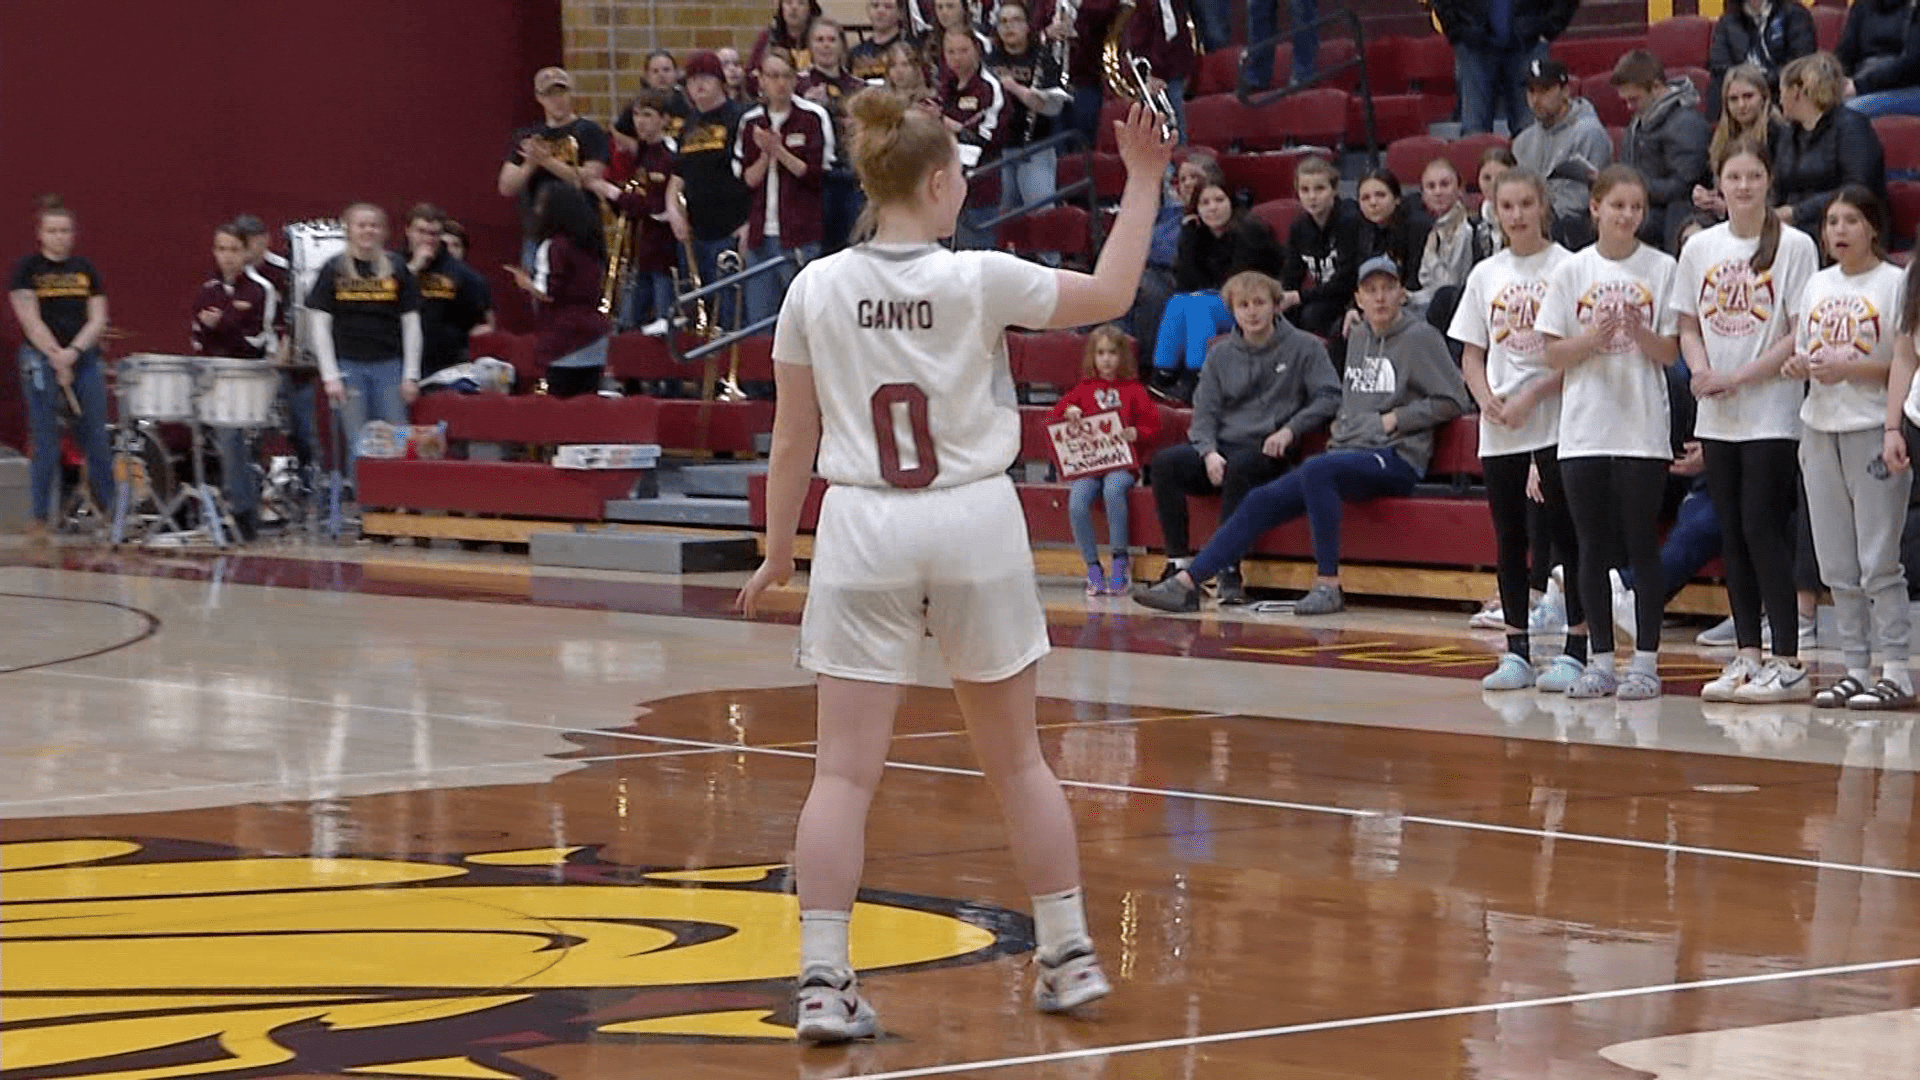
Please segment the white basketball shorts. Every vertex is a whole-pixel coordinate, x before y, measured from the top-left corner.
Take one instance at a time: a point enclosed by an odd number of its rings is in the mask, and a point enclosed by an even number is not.
[[[800,667],[822,674],[855,680],[904,684],[915,682],[922,639],[931,631],[953,680],[990,683],[1015,676],[1050,650],[1024,515],[1011,479],[1003,475],[952,488],[908,490],[836,486],[826,492],[820,513],[797,654]]]

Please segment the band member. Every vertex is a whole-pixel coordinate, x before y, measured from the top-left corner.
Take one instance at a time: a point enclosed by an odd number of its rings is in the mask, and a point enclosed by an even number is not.
[[[470,246],[468,233],[464,225],[456,219],[448,218],[442,223],[442,241],[449,253],[463,262],[467,262],[469,258]]]
[[[357,462],[359,434],[369,420],[382,420],[394,425],[407,424],[407,407],[418,397],[422,339],[418,283],[405,263],[384,248],[389,224],[384,210],[367,203],[354,203],[341,216],[347,235],[347,249],[322,265],[306,300],[323,384],[344,429],[348,462]]]
[[[500,195],[519,199],[523,229],[522,266],[530,266],[535,247],[535,200],[542,189],[556,182],[594,192],[603,180],[610,157],[609,139],[600,125],[576,115],[572,98],[573,81],[569,73],[558,67],[547,67],[535,74],[534,92],[543,112],[543,124],[515,131],[507,159],[500,168],[497,184]]]
[[[962,163],[970,169],[997,156],[1004,143],[1005,94],[997,80],[982,69],[983,53],[977,33],[969,27],[944,30],[941,52],[947,63],[939,91],[945,123],[958,142]],[[962,215],[960,231],[956,235],[956,245],[965,248],[992,248],[993,236],[978,225],[992,215],[999,200],[999,185],[997,176],[981,175],[971,184],[967,209]]]
[[[265,361],[275,341],[271,325],[277,307],[274,286],[248,266],[246,243],[237,224],[218,226],[213,237],[214,276],[202,283],[193,301],[191,326],[194,354],[206,357]],[[223,489],[241,539],[250,543],[257,536],[257,514],[261,485],[253,470],[247,430],[236,427],[216,428]]]
[[[74,254],[76,219],[57,196],[42,196],[36,214],[36,250],[18,261],[8,283],[10,304],[23,335],[18,361],[32,436],[30,475],[34,539],[44,543],[53,517],[60,470],[60,414],[78,404],[78,438],[85,450],[90,490],[102,514],[113,508],[114,483],[107,433],[108,397],[98,344],[108,325],[107,298],[98,272],[90,261]]]
[[[940,115],[941,105],[937,93],[929,80],[928,68],[919,49],[907,41],[897,41],[888,47],[886,56],[887,66],[884,86],[911,104],[935,115]]]
[[[751,105],[754,99],[748,88],[747,73],[737,49],[730,46],[724,46],[715,50],[715,55],[720,59],[727,100],[745,105]]]
[[[887,82],[888,64],[887,52],[897,42],[910,42],[902,23],[903,10],[901,0],[867,0],[866,9],[870,26],[870,36],[866,40],[854,46],[848,53],[848,68],[852,75],[871,85],[883,85]]]
[[[831,253],[844,247],[865,202],[844,149],[849,145],[844,102],[866,84],[844,67],[845,35],[841,23],[825,15],[815,20],[808,37],[813,66],[799,76],[796,92],[806,99],[826,107],[833,121],[835,142],[840,151],[828,167],[823,188],[823,252]]]
[[[649,89],[637,97],[626,114],[638,137],[633,151],[616,152],[611,181],[622,189],[618,211],[630,221],[627,292],[621,306],[624,325],[643,327],[648,334],[665,334],[670,324],[674,296],[672,272],[675,265],[676,245],[666,219],[667,195],[678,145],[666,134],[668,98],[663,92]]]
[[[533,274],[509,266],[516,283],[539,303],[536,362],[546,373],[549,394],[559,399],[597,392],[607,359],[612,328],[608,319],[598,311],[606,265],[605,234],[598,215],[583,193],[558,186],[541,197],[538,245]]]
[[[803,262],[819,255],[822,236],[824,172],[837,156],[832,119],[825,107],[794,95],[795,73],[786,55],[774,48],[761,59],[760,86],[766,104],[751,109],[742,120],[735,146],[735,169],[753,192],[746,244],[742,252],[749,267],[793,252]],[[773,317],[798,266],[792,264],[751,278],[746,282],[747,325]]]
[[[1149,0],[1140,4],[1127,26],[1129,55],[1148,61],[1150,73],[1148,81],[1152,89],[1164,92],[1175,114],[1168,118],[1184,136],[1186,128],[1184,100],[1185,88],[1197,69],[1193,30],[1188,0]],[[1403,272],[1410,276],[1414,268],[1403,266]]]
[[[660,49],[648,54],[645,71],[645,89],[663,94],[662,112],[666,119],[664,134],[671,139],[678,139],[686,120],[694,111],[680,85],[680,70],[671,51]],[[615,154],[624,151],[630,154],[638,150],[638,140],[631,107],[616,117],[612,129]],[[620,181],[611,177],[615,169],[610,166],[609,177],[617,185]],[[729,97],[733,96],[730,86]]]
[[[276,337],[268,355],[282,368],[281,395],[290,428],[289,439],[296,458],[304,467],[317,460],[316,420],[318,373],[304,358],[297,364],[292,354],[292,272],[288,259],[270,250],[270,234],[259,217],[242,213],[233,223],[246,243],[249,268],[269,282],[276,294],[275,314],[268,324]]]
[[[421,370],[422,378],[468,360],[468,341],[472,334],[492,330],[491,295],[486,281],[443,243],[446,213],[434,204],[420,203],[409,210],[407,227],[408,267],[417,280],[421,298],[421,318],[423,338]]]
[[[682,133],[667,199],[668,222],[677,241],[691,244],[701,281],[711,283],[717,279],[717,259],[720,252],[734,247],[743,237],[752,195],[733,168],[733,150],[744,108],[726,99],[723,72],[717,55],[704,50],[689,57],[686,66],[686,89],[696,112]],[[731,325],[733,300],[730,291],[719,296],[715,308],[722,325]]]
[[[1064,74],[1054,55],[1038,45],[1032,34],[1027,0],[1006,0],[997,8],[997,42],[987,61],[987,67],[1007,95],[1006,146],[1013,151],[1053,136],[1055,120],[1073,99],[1063,82]],[[1050,148],[1035,152],[1002,171],[1002,213],[1021,205],[1038,205],[1057,191],[1057,153]],[[1059,254],[1051,252],[1042,257],[1051,265],[1058,265]]]
[[[811,65],[807,35],[813,21],[823,14],[818,0],[776,0],[770,23],[759,35],[748,57],[746,71],[746,89],[749,100],[759,97],[762,93],[759,83],[761,61],[770,49],[785,49],[795,70],[804,70]]]

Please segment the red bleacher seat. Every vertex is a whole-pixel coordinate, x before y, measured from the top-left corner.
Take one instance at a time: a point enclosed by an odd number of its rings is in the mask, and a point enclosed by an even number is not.
[[[1872,126],[1882,145],[1886,170],[1920,170],[1920,117],[1901,115],[1889,115],[1872,119]]]
[[[1189,142],[1212,148],[1222,153],[1230,152],[1236,145],[1244,143],[1246,135],[1254,128],[1256,112],[1243,105],[1233,94],[1221,93],[1191,99],[1186,106]]]
[[[375,509],[443,510],[575,521],[598,521],[604,518],[606,501],[629,497],[641,470],[561,470],[539,462],[417,461],[362,459],[357,466],[357,498],[363,507]]]
[[[1466,188],[1472,191],[1478,191],[1478,178],[1480,158],[1487,148],[1493,146],[1510,147],[1510,142],[1506,137],[1491,133],[1481,133],[1462,137],[1447,144],[1445,150],[1446,155],[1458,171]]]
[[[1230,154],[1221,157],[1220,162],[1231,190],[1250,192],[1252,204],[1294,195],[1294,178],[1298,163],[1306,154],[1298,152]]]
[[[1704,68],[1707,63],[1714,22],[1712,18],[1696,15],[1677,15],[1650,23],[1646,35],[1646,48],[1661,60],[1668,70],[1691,67]]]
[[[1114,132],[1114,123],[1125,118],[1128,106],[1127,102],[1110,99],[1103,105],[1098,119],[1095,150],[1104,153],[1117,153],[1117,144]]]
[[[1004,223],[999,229],[999,241],[1002,246],[1018,252],[1058,252],[1071,255],[1088,254],[1091,250],[1090,214],[1083,207],[1069,204],[1057,204]]]
[[[543,395],[453,394],[429,394],[416,401],[410,413],[415,424],[447,423],[449,441],[478,441],[550,445],[564,443],[658,443],[660,402],[649,397],[604,398],[592,395],[563,399]]]
[[[1610,74],[1619,57],[1630,50],[1646,47],[1647,43],[1643,35],[1559,38],[1549,45],[1549,54],[1565,63],[1576,79],[1596,74]],[[1700,62],[1704,63],[1704,50]]]
[[[1427,101],[1421,94],[1379,94],[1372,97],[1377,145],[1384,146],[1398,139],[1426,133],[1429,121]],[[1365,119],[1365,100],[1360,94],[1349,97],[1347,146],[1362,147],[1367,146]]]
[[[1837,47],[1843,34],[1846,18],[1846,8],[1817,6],[1810,10],[1816,27],[1817,45],[1820,50],[1831,51]]]
[[[1398,178],[1403,185],[1418,185],[1426,166],[1433,160],[1446,156],[1447,140],[1429,135],[1416,135],[1395,140],[1387,147],[1383,165]],[[1471,176],[1463,172],[1463,178],[1471,181]]]
[[[1292,223],[1304,212],[1298,199],[1288,198],[1268,201],[1254,206],[1251,212],[1254,217],[1268,224],[1278,238],[1284,243]]]
[[[1410,88],[1404,66],[1400,62],[1401,51],[1411,39],[1400,34],[1374,38],[1367,42],[1365,50],[1368,86],[1375,96],[1405,93]]]
[[[688,364],[675,360],[670,353],[665,340],[631,331],[615,335],[610,345],[607,370],[617,378],[643,380],[700,379],[704,372],[704,361]],[[742,340],[734,347],[738,352],[737,376],[743,381],[772,381],[771,335],[759,335]],[[722,375],[736,368],[729,350],[715,358]],[[682,349],[691,349],[701,343],[698,339],[682,334],[681,343]]]
[[[1607,128],[1613,150],[1614,161],[1623,160],[1626,135],[1628,129],[1624,126],[1614,125]]]
[[[1296,93],[1253,112],[1250,130],[1240,141],[1248,149],[1280,149],[1290,145],[1307,145],[1337,149],[1345,143],[1348,120],[1348,92],[1338,89],[1312,89]]]
[[[1125,165],[1117,153],[1096,153],[1091,156],[1095,195],[1102,200],[1118,199],[1124,191],[1125,179]],[[1073,152],[1059,158],[1057,170],[1057,182],[1062,188],[1081,179],[1086,175],[1088,155]]]
[[[1027,333],[1016,332],[1008,335],[1011,367],[1015,381],[1022,385],[1047,385],[1062,391],[1070,389],[1081,379],[1086,335],[1068,329]]]
[[[1242,49],[1240,45],[1231,45],[1205,54],[1200,58],[1191,88],[1192,93],[1196,96],[1234,92],[1236,85]]]
[[[1704,109],[1712,82],[1712,76],[1706,69],[1694,66],[1687,66],[1678,70],[1668,69],[1668,75],[1681,74],[1686,75],[1692,83],[1702,102],[1700,107]]]
[[[1350,39],[1337,38],[1321,41],[1316,52],[1315,63],[1316,70],[1325,71],[1340,65],[1350,63],[1358,59],[1359,51]],[[1334,88],[1350,93],[1359,92],[1359,74],[1356,66],[1314,85],[1315,89]],[[1275,81],[1284,84],[1286,75],[1280,67],[1276,56]]]
[[[1913,245],[1917,234],[1920,230],[1920,182],[1905,180],[1896,180],[1888,183],[1888,192],[1892,217],[1893,243],[1887,246],[1903,248]]]
[[[664,399],[659,401],[659,443],[664,449],[751,454],[755,452],[755,436],[772,432],[773,401],[756,400],[737,402],[704,402],[696,400]]]
[[[1631,112],[1611,82],[1609,74],[1596,74],[1585,77],[1581,82],[1581,93],[1593,106],[1602,124],[1609,127],[1628,125],[1631,118]]]
[[[533,335],[519,334],[497,330],[473,335],[469,339],[469,355],[474,358],[492,357],[509,363],[516,370],[516,389],[530,389],[542,374],[534,360],[535,339]]]
[[[1427,95],[1437,95],[1451,99],[1456,93],[1456,71],[1454,54],[1450,43],[1440,34],[1403,38],[1396,60],[1409,87]]]

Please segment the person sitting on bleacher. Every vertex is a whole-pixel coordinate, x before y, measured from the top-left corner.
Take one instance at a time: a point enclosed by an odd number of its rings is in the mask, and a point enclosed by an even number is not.
[[[1328,160],[1311,156],[1300,163],[1295,178],[1296,193],[1304,211],[1290,226],[1281,278],[1288,292],[1281,306],[1298,327],[1325,340],[1340,336],[1342,320],[1355,295],[1355,274],[1361,259],[1361,216],[1355,205],[1337,196],[1338,171]]]
[[[1190,149],[1173,173],[1173,183],[1163,186],[1161,210],[1154,224],[1147,262],[1135,300],[1126,320],[1141,355],[1151,358],[1156,353],[1158,333],[1166,305],[1177,291],[1174,277],[1183,225],[1187,219],[1187,209],[1202,183],[1213,182],[1225,189],[1226,181],[1216,157],[1205,149]]]
[[[1590,101],[1572,96],[1570,69],[1558,60],[1548,57],[1535,60],[1529,67],[1527,93],[1529,106],[1538,122],[1516,136],[1512,149],[1518,165],[1547,179],[1554,217],[1554,239],[1574,251],[1593,242],[1594,232],[1589,209],[1591,185],[1595,176],[1612,162],[1612,141]]]
[[[1875,85],[1881,72],[1897,66],[1906,41],[1908,24],[1915,14],[1913,0],[1856,0],[1848,6],[1841,38],[1834,50],[1846,76],[1855,82],[1856,90]]]
[[[1910,6],[1905,15],[1904,32],[1900,46],[1884,63],[1865,66],[1861,72],[1846,80],[1844,92],[1850,109],[1869,118],[1890,115],[1920,115],[1920,6]]]
[[[1248,270],[1228,279],[1222,291],[1233,310],[1236,331],[1211,347],[1195,394],[1188,443],[1161,449],[1151,462],[1152,487],[1170,575],[1190,561],[1188,495],[1220,494],[1222,520],[1231,517],[1249,491],[1284,474],[1304,438],[1322,429],[1340,408],[1340,383],[1323,344],[1279,317],[1280,284],[1268,275]],[[1224,604],[1245,601],[1237,562],[1229,559],[1213,569],[1220,574],[1219,597]]]
[[[1737,65],[1754,65],[1765,72],[1770,84],[1776,82],[1783,66],[1818,49],[1816,24],[1808,7],[1797,0],[1739,0],[1728,5],[1715,24],[1710,43],[1707,66],[1711,79],[1708,102],[1712,109],[1720,99],[1726,74]]]
[[[1051,408],[1047,422],[1072,421],[1100,413],[1117,413],[1126,441],[1133,444],[1136,464],[1139,450],[1151,443],[1160,426],[1159,410],[1140,381],[1133,341],[1116,325],[1097,326],[1087,337],[1081,380]],[[1087,567],[1086,596],[1127,595],[1130,578],[1129,494],[1135,482],[1135,469],[1128,468],[1072,479],[1069,492],[1069,519],[1074,539]],[[1092,518],[1095,498],[1103,500],[1108,523],[1111,573],[1100,562]]]
[[[1683,75],[1667,80],[1660,59],[1648,51],[1640,48],[1624,54],[1615,66],[1610,80],[1633,114],[1623,145],[1621,161],[1636,168],[1645,180],[1649,203],[1639,234],[1641,241],[1672,252],[1679,231],[1690,213],[1692,190],[1710,176],[1707,154],[1712,134],[1706,118],[1699,111],[1699,94],[1689,78]]]
[[[1357,184],[1356,195],[1361,212],[1361,262],[1380,255],[1393,259],[1409,288],[1418,288],[1416,273],[1421,252],[1425,244],[1426,222],[1415,220],[1406,207],[1398,178],[1389,169],[1375,168],[1367,171]],[[1349,330],[1358,318],[1357,311],[1349,310],[1345,324]]]
[[[1432,160],[1422,172],[1421,203],[1432,222],[1425,236],[1413,276],[1418,285],[1408,298],[1408,309],[1444,331],[1450,324],[1462,290],[1476,262],[1471,214],[1464,199],[1458,169],[1445,156]]]
[[[1773,201],[1783,222],[1817,236],[1829,201],[1842,188],[1853,183],[1867,188],[1884,206],[1887,194],[1883,147],[1868,118],[1842,104],[1846,83],[1837,60],[1829,53],[1822,52],[1790,62],[1781,74],[1781,110],[1788,124],[1772,148],[1774,159]]]
[[[1708,161],[1717,160],[1727,147],[1742,141],[1751,141],[1770,148],[1776,147],[1786,125],[1773,105],[1773,94],[1767,73],[1755,65],[1741,64],[1728,71],[1720,88],[1720,115],[1709,144]],[[1713,185],[1716,179],[1710,176],[1692,192],[1692,220],[1706,228],[1725,220],[1727,212],[1724,196]]]
[[[1326,452],[1307,458],[1297,469],[1250,492],[1193,562],[1150,588],[1136,590],[1133,598],[1144,606],[1167,611],[1198,611],[1201,583],[1236,563],[1267,531],[1305,515],[1309,519],[1317,573],[1313,586],[1292,610],[1299,616],[1331,614],[1345,609],[1338,562],[1343,504],[1410,494],[1425,472],[1433,452],[1434,430],[1464,413],[1472,401],[1440,331],[1403,310],[1405,296],[1398,267],[1389,259],[1376,257],[1361,267],[1358,292],[1364,320],[1349,339],[1345,386]]]
[[[1189,207],[1192,219],[1182,225],[1174,273],[1175,294],[1167,301],[1157,335],[1154,356],[1156,385],[1181,402],[1191,401],[1211,339],[1233,327],[1233,319],[1219,290],[1226,281],[1242,271],[1255,270],[1271,275],[1281,271],[1282,251],[1270,227],[1233,203],[1223,184],[1209,181],[1199,186]]]

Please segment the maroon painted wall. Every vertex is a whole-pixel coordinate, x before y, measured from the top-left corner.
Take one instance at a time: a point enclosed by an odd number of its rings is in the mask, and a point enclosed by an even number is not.
[[[210,267],[211,228],[243,211],[259,214],[269,225],[333,215],[355,198],[375,201],[397,216],[416,200],[438,201],[473,230],[475,264],[484,269],[518,257],[518,223],[513,203],[495,194],[496,169],[513,127],[538,120],[530,77],[562,53],[558,0],[0,0],[0,261],[7,265],[33,249],[30,212],[38,192],[58,191],[80,217],[80,251],[95,260],[108,287],[114,327],[132,333],[115,351],[181,352],[187,348],[187,303]],[[0,442],[21,445],[6,416],[18,408],[14,355],[19,332],[8,315],[0,320],[7,361],[0,367]],[[504,275],[490,273],[498,297],[511,298]]]

